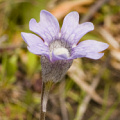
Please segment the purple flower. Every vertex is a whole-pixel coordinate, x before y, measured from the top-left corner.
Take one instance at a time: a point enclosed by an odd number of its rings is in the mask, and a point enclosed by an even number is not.
[[[54,74],[54,72],[59,72],[63,70],[67,71],[71,64],[73,59],[80,58],[84,57],[94,59],[99,59],[105,54],[100,52],[108,48],[108,44],[101,42],[100,42],[93,40],[88,40],[78,43],[81,38],[88,32],[93,30],[94,28],[93,24],[91,22],[87,22],[80,24],[79,23],[79,14],[76,12],[70,12],[64,19],[63,24],[61,30],[60,29],[59,24],[56,18],[49,12],[45,10],[42,10],[40,13],[40,21],[38,24],[35,19],[31,19],[29,23],[29,29],[33,32],[37,34],[37,35],[30,33],[25,33],[23,32],[21,33],[22,37],[24,40],[28,45],[28,50],[33,53],[42,56],[42,60],[41,62],[43,63],[42,67],[45,68],[47,67],[47,73],[49,73]],[[50,75],[46,74],[44,75],[48,75],[49,79],[50,79],[51,76],[53,77],[53,75]],[[59,71],[57,71],[56,66],[59,67]],[[61,72],[61,77],[63,73]],[[56,78],[51,78],[51,79],[55,79]],[[51,69],[55,69],[54,71]],[[53,71],[53,73],[51,73],[51,71]],[[49,68],[48,66],[50,66],[50,69]],[[47,65],[44,64],[48,63],[47,64]],[[66,66],[66,70],[65,68]]]

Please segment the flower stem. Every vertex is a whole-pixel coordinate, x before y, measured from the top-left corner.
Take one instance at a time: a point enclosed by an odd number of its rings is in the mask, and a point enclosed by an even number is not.
[[[41,103],[40,110],[41,108],[40,113],[40,120],[45,120],[46,112],[47,104],[49,92],[53,84],[53,82],[51,81],[47,81],[49,82],[42,82],[42,86],[41,97]]]

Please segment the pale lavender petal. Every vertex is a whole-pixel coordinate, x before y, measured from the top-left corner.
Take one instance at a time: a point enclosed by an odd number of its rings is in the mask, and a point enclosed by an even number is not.
[[[73,32],[78,25],[79,23],[79,16],[78,12],[71,12],[65,16],[61,30],[61,39],[63,39],[67,41],[69,37]]]
[[[93,30],[94,30],[94,26],[93,23],[89,22],[84,22],[86,23],[79,24],[74,30],[70,36],[68,40],[72,45],[76,45],[83,36],[87,33]]]
[[[54,62],[58,60],[67,60],[67,58],[66,54],[56,55],[52,52],[52,62]]]
[[[87,57],[93,59],[98,59],[104,55],[100,53],[97,52],[101,52],[106,49],[107,49],[109,45],[106,43],[96,41],[92,40],[85,40],[87,41],[83,41],[78,44],[77,47],[76,47],[72,49],[72,51],[71,55],[72,53],[71,58],[73,59],[78,58],[82,56],[83,57]]]
[[[64,19],[63,24],[61,30],[61,39],[63,39],[68,42],[72,45],[76,44],[74,45],[76,45],[81,38],[88,32],[93,30],[94,29],[94,25],[90,22],[86,22],[81,24],[79,24],[79,14],[76,12],[72,12],[67,15],[66,16]]]
[[[36,45],[29,46],[27,47],[29,51],[33,53],[33,54],[40,55],[44,55],[49,58],[49,51],[48,47],[44,45],[44,46],[40,44]]]
[[[41,36],[44,40],[45,41],[48,43],[52,42],[51,41],[56,39],[59,38],[59,30],[60,32],[59,24],[57,20],[50,12],[43,10],[40,12],[40,21],[38,24],[35,19],[31,19],[29,23],[29,26],[30,30]]]
[[[23,39],[24,39],[24,40],[28,45],[28,47],[27,47],[29,51],[35,54],[39,55],[43,55],[48,56],[49,50],[48,51],[48,46],[46,46],[42,40],[41,39],[41,38],[31,33],[26,33],[22,32],[21,34]]]
[[[104,54],[105,53],[89,53],[85,56],[86,58],[95,59],[96,60],[101,58]]]
[[[106,43],[101,42],[93,40],[86,40],[81,42],[80,42],[75,49],[83,50],[85,52],[100,52],[108,48],[109,45]]]
[[[68,58],[69,60],[79,58],[80,58],[84,57],[88,54],[83,51],[74,51],[74,53]]]
[[[33,45],[42,44],[44,47],[44,44],[41,38],[31,33],[27,33],[21,32],[21,35],[23,39],[28,45],[29,46]]]

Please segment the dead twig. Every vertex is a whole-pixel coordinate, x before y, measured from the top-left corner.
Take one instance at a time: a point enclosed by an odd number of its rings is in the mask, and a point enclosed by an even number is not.
[[[108,31],[101,27],[99,27],[97,31],[98,31],[109,44],[112,48],[116,49],[120,49],[120,45],[119,44],[115,39]]]
[[[63,82],[60,84],[59,91],[59,95],[60,93],[59,97],[61,110],[62,116],[62,120],[68,120],[68,115],[65,102],[64,89],[65,91],[65,81],[61,81]]]
[[[82,87],[82,91],[83,90],[89,94],[92,98],[92,99],[96,101],[97,103],[102,104],[103,102],[102,98],[100,97],[90,85],[88,85],[88,83],[84,81],[85,77],[84,78],[82,74],[81,76],[81,71],[79,67],[78,68],[78,64],[79,58],[78,60],[74,60],[73,64],[69,71],[68,70],[68,74],[81,89]]]
[[[74,1],[67,1],[63,2],[55,7],[55,8],[50,11],[57,19],[61,19],[62,18],[68,13],[72,10],[76,9],[75,8],[79,6],[80,7],[84,6],[82,5],[87,5],[92,3],[95,1],[93,0],[76,0]]]
[[[96,2],[96,3],[90,7],[89,12],[82,18],[80,22],[82,23],[83,22],[89,21],[94,15],[101,7],[101,6],[109,1],[110,0],[99,0],[97,1]]]
[[[0,37],[0,45],[3,41],[4,43],[8,38],[8,36],[6,35],[4,35]]]
[[[75,120],[82,120],[83,117],[85,112],[86,112],[88,105],[91,99],[92,99],[90,95],[88,93],[83,100],[82,104],[80,104],[79,108],[78,106],[78,111],[76,115]],[[104,63],[101,67],[98,73],[94,79],[93,77],[93,80],[91,84],[91,87],[95,90],[97,87],[100,81],[100,79],[104,72],[106,67],[107,67],[108,64],[110,59],[110,55],[109,55]]]
[[[111,65],[116,69],[120,70],[120,45],[118,41],[112,36],[114,35],[112,35],[105,29],[101,27],[99,27],[97,31],[101,34],[101,35],[107,42],[110,46],[109,49],[110,49],[110,53],[113,59],[111,61]]]
[[[0,53],[8,51],[14,51],[15,49],[22,48],[26,48],[26,46],[22,45],[10,45],[12,44],[8,45],[9,44],[5,45],[5,43],[3,46],[3,43],[0,47]]]

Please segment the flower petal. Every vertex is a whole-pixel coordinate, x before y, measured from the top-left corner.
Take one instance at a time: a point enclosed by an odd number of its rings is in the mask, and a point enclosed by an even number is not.
[[[21,35],[23,39],[29,46],[34,45],[40,44],[44,44],[41,38],[31,33],[27,33],[21,32]]]
[[[44,46],[40,44],[36,45],[29,46],[27,47],[29,51],[33,53],[33,54],[40,55],[44,55],[49,58],[49,52],[48,47],[44,45]]]
[[[70,56],[69,60],[79,58],[80,58],[84,57],[88,54],[83,51],[77,50],[73,50],[72,53],[71,58]]]
[[[96,60],[101,58],[104,54],[105,53],[90,53],[85,56],[85,57]]]
[[[63,24],[61,30],[61,39],[63,39],[71,44],[71,45],[76,44],[77,44],[80,39],[88,32],[93,30],[94,29],[94,25],[90,22],[86,22],[81,24],[79,24],[79,14],[76,12],[72,12],[67,15],[66,16],[64,19]]]
[[[42,55],[49,56],[49,52],[48,48],[41,39],[41,38],[31,33],[26,33],[22,32],[21,34],[23,39],[24,39],[24,40],[28,45],[28,47],[27,47],[29,51],[33,53],[38,55]]]
[[[108,48],[109,45],[106,43],[96,41],[92,40],[85,40],[87,41],[83,41],[79,43],[77,47],[73,48],[72,53],[71,58],[76,59],[74,58],[85,57],[93,59],[98,59],[103,56],[103,53],[97,53],[100,52]]]
[[[55,55],[54,52],[52,52],[52,62],[54,62],[58,60],[67,60],[68,57],[65,55],[67,54]]]
[[[77,46],[76,48],[79,49],[81,49],[85,51],[86,52],[100,52],[108,48],[109,45],[106,43],[101,42],[93,40],[87,40],[80,42]]]
[[[75,29],[78,25],[79,23],[79,16],[78,12],[71,12],[65,16],[61,30],[61,38],[65,40],[69,40],[68,39],[71,34]]]
[[[38,24],[35,19],[31,19],[29,23],[29,26],[30,30],[41,36],[45,41],[45,42],[50,43],[51,41],[56,39],[59,38],[59,30],[60,30],[58,21],[57,20],[51,13],[45,10],[42,10],[40,13],[40,21]]]
[[[93,23],[89,22],[86,22],[78,25],[70,36],[68,40],[69,40],[72,45],[76,45],[83,36],[87,33],[93,30],[94,30],[94,26]]]

